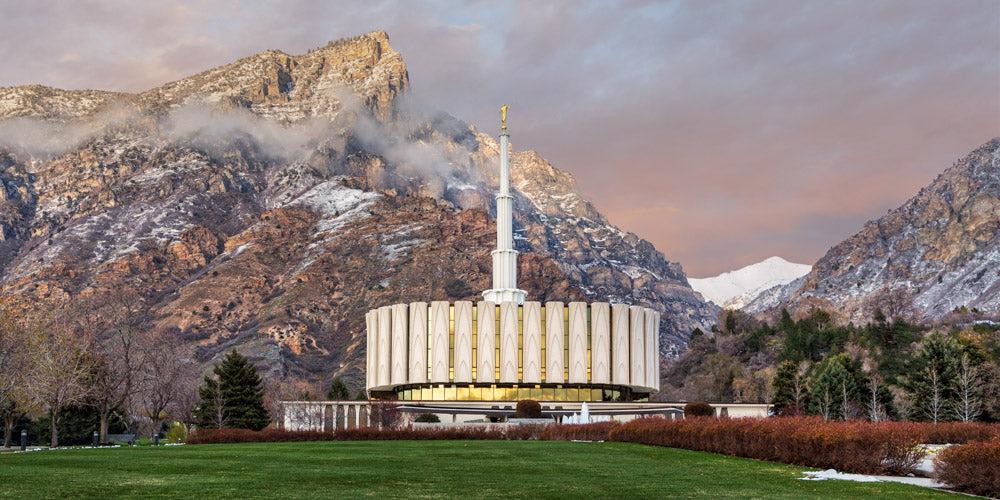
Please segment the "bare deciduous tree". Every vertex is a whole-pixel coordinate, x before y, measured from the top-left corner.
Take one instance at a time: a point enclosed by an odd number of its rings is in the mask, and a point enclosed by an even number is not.
[[[820,398],[819,405],[820,414],[828,421],[831,417],[832,403],[832,399],[829,388],[828,384],[824,389],[823,393]]]
[[[869,420],[873,422],[881,422],[888,419],[887,413],[884,407],[879,400],[879,393],[882,382],[880,376],[874,372],[869,375],[869,387],[868,416]]]
[[[979,367],[973,365],[967,352],[963,353],[959,366],[955,382],[955,387],[957,391],[957,398],[955,412],[958,419],[964,422],[968,422],[976,420],[982,412],[983,401],[982,394],[982,379]]]
[[[225,428],[228,424],[228,419],[225,410],[225,400],[218,375],[211,375],[204,378],[205,385],[199,389],[202,403],[211,402],[211,413],[207,415],[207,419],[212,428]]]
[[[752,372],[746,377],[741,377],[733,380],[733,388],[735,401],[745,403],[762,403],[771,401],[774,395],[773,380],[775,376],[776,369],[772,367],[766,367]]]
[[[395,402],[384,400],[375,400],[370,403],[369,408],[371,424],[374,426],[385,428],[393,428],[400,424],[403,418],[402,413]]]
[[[944,389],[937,366],[933,364],[927,367],[928,372],[929,396],[927,401],[928,407],[924,411],[930,416],[933,423],[937,423],[943,416],[945,406]]]
[[[286,420],[293,422],[296,428],[303,429],[317,430],[321,428],[324,417],[324,410],[322,405],[311,405],[303,404],[287,406],[282,403],[286,401],[309,401],[314,399],[320,388],[318,384],[303,380],[291,380],[269,379],[265,381],[264,402],[272,422],[279,426],[283,426]]]
[[[796,414],[804,412],[808,390],[806,376],[809,365],[808,361],[804,361],[799,364],[798,369],[793,379],[792,388],[792,397],[796,410]]]
[[[92,358],[87,348],[93,344],[86,336],[86,332],[76,330],[74,323],[64,316],[46,326],[45,332],[35,337],[32,360],[32,368],[28,376],[26,386],[39,404],[51,413],[51,447],[58,447],[58,426],[61,417],[60,411],[67,406],[84,402],[90,394],[89,378],[92,370]]]
[[[133,421],[129,413],[136,388],[140,361],[136,348],[137,338],[141,329],[142,298],[131,289],[122,289],[103,296],[92,295],[75,306],[73,316],[79,330],[88,332],[94,343],[93,349],[94,367],[91,382],[93,389],[92,400],[99,412],[99,440],[106,443],[109,420],[113,412],[126,412],[117,414],[129,427]]]
[[[846,384],[846,380],[842,380],[840,388],[841,396],[841,419],[847,421],[858,417],[859,413],[857,405],[852,401]]]
[[[152,426],[151,433],[158,432],[168,409],[175,406],[179,398],[179,393],[188,388],[186,383],[194,374],[194,365],[187,350],[176,336],[161,332],[151,332],[142,336],[140,340],[141,363],[142,369],[140,376],[137,395],[137,400]]]
[[[198,387],[199,375],[195,367],[192,363],[191,370],[178,382],[178,386],[176,390],[173,415],[176,420],[181,422],[190,430],[191,426],[196,423],[197,419],[195,415],[195,411],[200,401],[198,393]]]
[[[30,398],[25,390],[26,378],[31,365],[32,349],[31,335],[36,333],[23,313],[13,306],[8,298],[0,298],[0,414],[3,418],[4,428],[4,447],[10,447],[13,428],[16,423],[30,408]]]

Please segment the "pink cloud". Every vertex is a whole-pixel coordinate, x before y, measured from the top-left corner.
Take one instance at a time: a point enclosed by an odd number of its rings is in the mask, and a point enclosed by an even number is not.
[[[112,2],[41,2],[0,4],[1,56],[5,62],[0,85],[39,83],[60,87],[139,91],[271,48],[296,54],[337,38],[384,28],[407,62],[416,99],[495,133],[496,106],[503,101],[512,104],[511,129],[514,146],[537,150],[557,167],[572,172],[584,192],[617,224],[651,241],[695,277],[713,274],[777,255],[809,264],[870,219],[903,202],[954,160],[1000,132],[1000,4],[989,0],[854,2],[476,2],[463,5],[434,2],[336,3],[304,0],[275,4],[218,0],[135,4]]]

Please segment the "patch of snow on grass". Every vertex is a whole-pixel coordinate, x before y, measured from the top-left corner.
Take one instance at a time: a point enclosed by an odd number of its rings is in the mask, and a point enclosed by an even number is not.
[[[830,480],[844,480],[858,482],[893,482],[933,488],[942,488],[946,486],[929,478],[925,478],[908,476],[881,476],[858,474],[844,473],[838,472],[833,469],[829,469],[822,471],[806,471],[802,473],[805,477],[797,478],[800,480],[815,481]]]

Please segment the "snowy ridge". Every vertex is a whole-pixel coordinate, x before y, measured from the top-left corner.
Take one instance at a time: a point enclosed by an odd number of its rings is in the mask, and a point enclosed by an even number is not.
[[[937,321],[959,308],[977,309],[986,314],[996,314],[1000,305],[1000,198],[1000,138],[994,138],[957,161],[905,203],[877,219],[867,222],[858,233],[836,245],[816,263],[800,290],[796,291],[785,301],[788,306],[824,301],[856,323],[869,320],[873,310],[890,309],[915,321]]]
[[[723,273],[717,276],[706,278],[689,278],[688,280],[692,288],[714,303],[727,308],[739,309],[753,301],[759,294],[771,288],[789,283],[809,273],[811,269],[810,265],[791,263],[779,257],[775,256],[758,263],[747,266],[737,270]]]
[[[762,291],[758,294],[749,302],[740,308],[743,312],[756,315],[768,310],[779,305],[802,287],[805,280],[805,275],[785,284],[776,286]]]

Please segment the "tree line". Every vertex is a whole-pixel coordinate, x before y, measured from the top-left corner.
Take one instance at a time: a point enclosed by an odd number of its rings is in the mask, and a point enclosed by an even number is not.
[[[182,422],[186,427],[239,427],[259,430],[281,415],[280,399],[291,399],[298,386],[276,382],[267,385],[247,358],[232,350],[207,374],[203,374],[191,346],[184,344],[178,332],[154,328],[144,313],[146,309],[142,296],[128,289],[87,296],[70,308],[25,307],[10,296],[0,297],[0,417],[3,421],[5,446],[12,444],[14,428],[29,426],[38,434],[45,433],[51,447],[59,446],[62,426],[76,430],[81,419],[88,422],[87,435],[97,429],[100,442],[107,443],[110,428],[128,434],[150,435],[161,430],[168,421]]]
[[[901,419],[924,421],[1000,421],[1000,329],[995,324],[967,322],[963,327],[947,324],[930,327],[910,324],[898,318],[890,319],[879,310],[873,312],[873,321],[865,325],[837,324],[834,313],[815,308],[796,320],[785,310],[773,326],[738,311],[721,311],[718,325],[710,332],[694,331],[687,351],[666,369],[664,389],[657,399],[680,399],[737,402],[773,403],[777,414],[811,414],[839,420],[862,418],[874,421]]]
[[[121,291],[101,296],[93,296],[66,310],[52,307],[30,314],[10,297],[0,298],[0,405],[5,425],[5,442],[9,444],[14,424],[24,416],[45,413],[50,420],[49,439],[52,447],[59,444],[59,427],[65,410],[83,405],[92,406],[99,416],[99,438],[106,443],[109,421],[115,416],[134,432],[139,421],[146,422],[148,428],[158,428],[167,412],[180,415],[193,409],[197,402],[186,397],[195,372],[195,364],[177,338],[145,327],[142,322],[141,299],[134,293]]]

